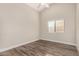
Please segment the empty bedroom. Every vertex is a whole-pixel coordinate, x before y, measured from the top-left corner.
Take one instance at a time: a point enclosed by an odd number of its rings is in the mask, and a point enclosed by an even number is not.
[[[79,35],[78,37],[79,33],[79,4],[77,3],[0,3],[0,56],[78,56],[79,54]]]

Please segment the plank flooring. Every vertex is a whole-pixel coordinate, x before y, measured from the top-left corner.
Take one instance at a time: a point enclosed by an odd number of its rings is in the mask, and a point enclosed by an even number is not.
[[[7,51],[0,53],[0,56],[77,56],[77,54],[78,56],[77,51],[75,46],[63,44],[59,43],[53,42],[43,40],[40,40],[33,42],[19,47],[11,49]]]

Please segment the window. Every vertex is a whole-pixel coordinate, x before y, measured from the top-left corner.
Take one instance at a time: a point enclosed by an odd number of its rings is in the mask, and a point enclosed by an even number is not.
[[[54,21],[49,21],[48,24],[48,29],[50,33],[57,32],[64,32],[64,20],[58,20]]]
[[[56,23],[56,32],[64,32],[64,20],[57,20]]]
[[[48,28],[49,32],[54,32],[55,27],[54,29],[55,25],[55,21],[49,21],[48,24],[49,30]]]

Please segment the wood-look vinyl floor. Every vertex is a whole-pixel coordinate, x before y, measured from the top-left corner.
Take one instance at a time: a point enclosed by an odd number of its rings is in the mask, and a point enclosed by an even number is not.
[[[53,42],[43,40],[40,40],[33,42],[19,47],[11,49],[7,51],[0,53],[0,56],[77,56],[77,51],[75,46],[63,44],[59,43]]]

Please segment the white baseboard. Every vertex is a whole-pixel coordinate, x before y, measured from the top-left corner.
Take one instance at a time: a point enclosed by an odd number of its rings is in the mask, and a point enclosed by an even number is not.
[[[32,40],[27,42],[20,43],[20,44],[9,47],[0,49],[0,52],[2,52],[15,48],[29,43],[39,40],[39,39],[34,39],[36,40]],[[40,37],[41,40],[45,40],[55,42],[66,44],[76,46],[76,44],[68,42],[64,42],[60,41],[52,40],[41,38]],[[78,50],[79,50],[79,49],[78,48]]]
[[[41,38],[39,39],[44,40],[55,42],[66,44],[76,46],[76,45],[77,44],[73,43],[62,41],[53,40]]]
[[[3,52],[14,48],[27,44],[38,40],[40,39],[34,39],[36,40],[32,40],[27,42],[20,43],[20,44],[9,47],[0,49],[0,52]]]

